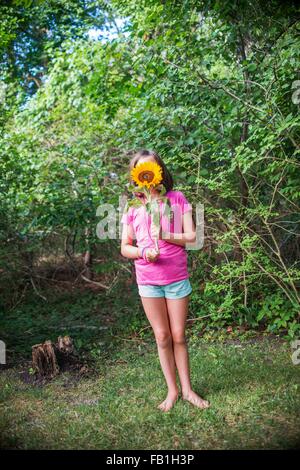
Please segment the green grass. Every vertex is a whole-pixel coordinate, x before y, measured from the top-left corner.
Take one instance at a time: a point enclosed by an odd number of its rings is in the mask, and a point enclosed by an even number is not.
[[[81,337],[83,343],[92,342],[93,348],[88,352],[94,359],[92,375],[78,377],[69,372],[62,374],[43,386],[26,383],[22,380],[21,372],[30,364],[22,362],[2,371],[0,375],[0,431],[2,447],[24,449],[245,449],[263,449],[298,448],[300,443],[300,366],[292,365],[290,344],[277,338],[261,337],[233,342],[209,341],[196,335],[193,327],[188,329],[188,340],[190,355],[192,382],[195,390],[211,402],[211,409],[200,410],[180,399],[169,413],[162,413],[156,406],[165,398],[166,388],[154,342],[152,332],[147,330],[142,342],[132,335],[132,327],[128,310],[130,302],[124,308],[116,304],[109,306],[89,295],[80,297],[79,304],[73,299],[72,307],[79,312],[81,304],[82,312],[76,321],[102,324],[109,311],[112,324],[103,337],[102,330],[89,330],[82,336],[83,331],[69,332]],[[45,307],[35,308],[24,305],[18,312],[11,312],[6,319],[8,340],[15,334],[16,347],[28,358],[29,345],[48,336],[46,324],[42,333],[37,328],[41,323]],[[60,324],[76,322],[71,314],[70,299],[47,306],[47,326],[54,325],[59,314]],[[131,312],[134,319],[134,329],[147,325],[139,305],[136,301]],[[26,317],[31,335],[21,335],[22,320]],[[49,330],[55,339],[61,332],[58,327],[57,331]],[[88,297],[91,301],[89,307],[83,306]],[[114,337],[118,335],[133,341],[127,341]]]
[[[155,348],[145,353],[137,347],[127,347],[122,350],[122,359],[110,360],[104,368],[92,377],[70,383],[70,374],[61,375],[43,387],[34,387],[23,383],[18,376],[18,370],[7,370],[1,373],[1,416],[0,421],[2,445],[9,448],[36,449],[178,449],[286,448],[297,447],[299,442],[300,400],[299,368],[292,364],[289,351],[284,344],[274,344],[267,340],[257,344],[244,344],[240,347],[232,345],[211,345],[199,340],[190,345],[192,379],[195,390],[202,394],[211,401],[211,409],[202,411],[185,402],[179,401],[171,411],[165,414],[155,408],[166,392]]]

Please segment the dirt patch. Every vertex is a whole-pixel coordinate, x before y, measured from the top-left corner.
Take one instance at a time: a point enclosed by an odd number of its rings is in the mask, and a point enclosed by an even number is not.
[[[59,377],[63,379],[62,387],[66,389],[71,388],[77,385],[79,381],[93,377],[98,373],[92,364],[79,362],[65,365],[58,375],[54,377],[44,377],[37,374],[32,371],[32,362],[28,362],[23,364],[18,373],[20,380],[27,385],[38,387],[43,387],[52,382]]]

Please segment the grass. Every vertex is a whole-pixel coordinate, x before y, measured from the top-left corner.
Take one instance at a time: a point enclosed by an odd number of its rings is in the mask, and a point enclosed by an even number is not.
[[[166,388],[151,330],[146,330],[142,340],[138,340],[134,332],[147,325],[138,301],[128,301],[124,307],[110,299],[100,299],[96,294],[84,293],[80,296],[67,294],[56,296],[46,305],[32,300],[2,318],[7,341],[12,349],[14,364],[0,373],[0,431],[2,448],[33,449],[190,449],[279,449],[298,448],[300,443],[300,366],[292,365],[290,344],[277,338],[267,337],[241,338],[231,342],[208,340],[195,334],[194,326],[188,330],[192,382],[195,390],[211,402],[211,409],[200,410],[180,399],[169,413],[162,413],[156,406],[165,398]],[[80,351],[93,360],[93,372],[84,377],[67,371],[44,385],[26,383],[22,380],[24,368],[29,368],[30,345],[48,338],[54,339],[63,333],[70,333],[80,345]],[[108,326],[106,330],[70,328],[75,325]],[[62,324],[70,325],[63,331]]]

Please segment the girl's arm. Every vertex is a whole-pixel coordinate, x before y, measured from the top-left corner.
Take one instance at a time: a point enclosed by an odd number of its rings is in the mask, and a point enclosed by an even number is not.
[[[138,247],[133,246],[134,233],[133,229],[132,224],[125,224],[124,222],[122,230],[121,247],[121,255],[127,258],[134,259],[141,257],[141,249]]]
[[[121,254],[125,257],[132,259],[141,258],[142,256],[142,247],[136,247],[132,245],[133,241],[134,234],[133,229],[131,224],[123,224],[122,234],[121,247]],[[147,248],[144,254],[146,257],[146,261],[151,262],[155,262],[159,255],[154,249]]]
[[[188,243],[194,243],[196,240],[196,228],[192,216],[192,212],[193,211],[189,210],[182,215],[183,223],[183,233],[174,233],[166,232],[162,231],[160,239],[161,239],[174,244],[184,246]]]

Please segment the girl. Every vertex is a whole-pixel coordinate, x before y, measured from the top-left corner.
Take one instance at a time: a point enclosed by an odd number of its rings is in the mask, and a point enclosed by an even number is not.
[[[176,367],[180,381],[182,398],[200,408],[209,408],[209,402],[203,399],[192,390],[189,368],[189,360],[185,334],[185,327],[188,310],[189,295],[192,290],[187,269],[187,253],[185,247],[186,243],[195,241],[195,227],[192,217],[192,208],[181,191],[173,191],[173,178],[162,160],[155,152],[147,150],[141,150],[130,161],[130,170],[142,162],[156,162],[162,169],[162,183],[166,189],[165,196],[170,200],[172,213],[175,206],[179,211],[181,219],[178,232],[174,233],[174,220],[167,227],[163,215],[160,228],[153,224],[144,207],[130,207],[127,213],[123,214],[121,221],[123,223],[121,249],[121,254],[125,257],[135,260],[135,269],[138,288],[144,310],[155,335],[161,367],[168,387],[168,393],[166,398],[158,407],[163,411],[170,410],[179,396],[179,391],[176,381]],[[152,188],[151,192],[152,198],[159,197],[159,191]],[[135,193],[143,203],[146,197],[141,193]],[[158,238],[158,251],[155,250],[154,238]],[[133,246],[133,238],[136,238],[137,246]]]

